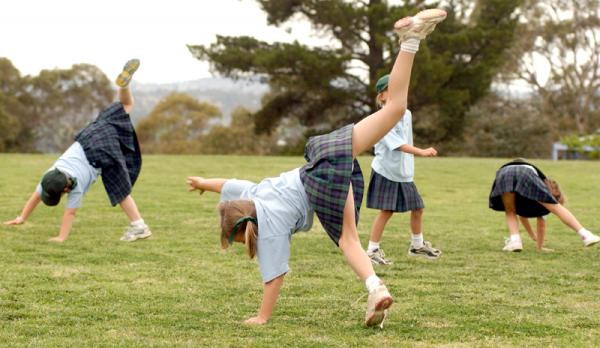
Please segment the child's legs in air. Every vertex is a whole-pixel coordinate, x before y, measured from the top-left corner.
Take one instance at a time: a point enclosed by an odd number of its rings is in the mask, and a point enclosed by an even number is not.
[[[132,110],[134,105],[134,101],[129,85],[125,87],[120,87],[118,90],[118,96],[119,100],[123,105],[125,112],[130,113]]]
[[[370,149],[376,143],[387,134],[402,117],[407,107],[407,98],[411,72],[415,55],[414,53],[400,51],[394,64],[390,77],[388,86],[389,96],[385,106],[381,109],[360,121],[354,126],[352,138],[352,148],[354,157]]]
[[[381,210],[377,215],[373,223],[370,237],[370,241],[375,242],[380,242],[382,235],[386,225],[393,214],[393,211],[385,210]]]
[[[361,246],[355,221],[355,210],[353,193],[352,188],[351,184],[344,208],[344,214],[342,232],[339,242],[339,246],[347,260],[348,263],[357,275],[364,281],[370,276],[375,275],[375,273],[371,261]]]
[[[514,191],[509,193],[503,193],[501,197],[505,210],[505,215],[508,228],[510,235],[519,235],[518,224],[518,220],[516,212],[515,195]]]

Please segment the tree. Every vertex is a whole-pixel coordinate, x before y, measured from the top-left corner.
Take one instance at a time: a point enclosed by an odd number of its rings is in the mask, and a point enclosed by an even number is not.
[[[59,152],[65,150],[73,141],[74,134],[97,116],[98,112],[109,105],[114,100],[114,91],[111,87],[111,83],[101,70],[92,65],[80,64],[67,69],[42,70],[38,76],[31,79],[28,85],[33,102],[33,111],[40,118],[34,127],[38,149],[51,152]]]
[[[528,88],[533,91],[532,100],[536,101],[539,113],[551,120],[551,132],[557,137],[574,132],[581,135],[595,131],[600,125],[600,5],[598,0],[527,0],[521,8],[523,20],[518,29],[518,40],[511,51],[509,63],[504,73],[504,80],[525,82]],[[547,74],[540,74],[540,67],[547,68]]]
[[[270,136],[266,134],[255,135],[253,116],[251,112],[241,107],[234,110],[231,115],[232,118],[230,126],[215,125],[207,135],[202,140],[202,153],[212,154],[259,155],[271,154],[275,152],[276,144],[275,136]]]
[[[157,104],[148,116],[140,120],[137,130],[142,150],[149,153],[168,153],[172,154],[191,153],[198,153],[201,149],[201,139],[207,133],[209,122],[213,119],[221,116],[220,110],[215,106],[204,102],[200,102],[187,94],[179,93],[172,93]]]
[[[316,31],[332,38],[332,47],[312,48],[298,42],[270,44],[247,36],[237,37],[217,36],[216,42],[208,46],[188,46],[195,58],[209,61],[214,70],[229,77],[238,78],[258,76],[270,84],[271,92],[264,98],[262,108],[254,114],[258,131],[272,131],[283,117],[299,118],[301,124],[313,130],[328,130],[348,122],[355,122],[375,110],[374,99],[374,85],[378,77],[390,71],[398,45],[390,30],[395,20],[425,7],[425,1],[404,1],[402,6],[390,6],[386,0],[357,1],[329,0],[284,0],[278,1],[258,0],[259,5],[267,13],[269,25],[281,26],[291,19],[300,16],[310,21]],[[423,42],[413,71],[409,106],[416,115],[415,131],[420,139],[429,142],[447,141],[462,136],[464,117],[469,107],[485,96],[501,62],[503,53],[510,46],[517,17],[513,13],[521,0],[481,0],[477,1],[448,1],[448,18],[430,38]],[[357,67],[366,70],[365,78],[353,74]],[[475,3],[475,10],[466,10]],[[428,3],[428,7],[437,5]]]
[[[0,58],[0,151],[31,150],[31,145],[33,137],[29,131],[28,122],[25,122],[30,114],[27,109],[26,102],[28,96],[24,89],[24,80],[17,69],[12,65],[11,61],[5,58]]]

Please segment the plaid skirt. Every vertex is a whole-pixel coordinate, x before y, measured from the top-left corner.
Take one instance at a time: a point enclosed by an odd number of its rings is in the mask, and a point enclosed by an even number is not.
[[[363,176],[358,162],[352,157],[352,137],[353,125],[351,124],[325,135],[310,137],[306,145],[304,157],[308,163],[300,168],[300,177],[310,203],[320,221],[330,238],[338,245],[342,232],[345,203],[348,195],[350,184],[352,184],[355,212],[355,223],[358,224],[359,214],[364,188]]]
[[[517,166],[508,166],[500,169],[496,174],[496,178],[493,184],[489,199],[489,207],[494,210],[501,211],[505,210],[501,197],[503,193],[515,192],[515,203],[517,215],[525,217],[538,217],[546,215],[550,212],[537,202],[551,203],[555,204],[558,203],[552,195],[542,179],[538,176],[529,168]]]
[[[396,212],[402,212],[411,211],[424,208],[424,204],[420,195],[414,182],[398,182],[389,180],[372,169],[367,196],[367,207],[380,210],[384,210]]]

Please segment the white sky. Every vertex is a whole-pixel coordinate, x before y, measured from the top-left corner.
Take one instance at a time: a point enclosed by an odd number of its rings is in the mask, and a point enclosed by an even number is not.
[[[0,7],[0,57],[7,57],[23,75],[37,74],[41,69],[68,68],[75,63],[88,63],[98,66],[111,78],[118,73],[126,60],[135,57],[141,59],[142,65],[136,76],[137,81],[147,83],[161,83],[191,80],[210,76],[208,64],[192,57],[185,44],[208,44],[214,42],[216,34],[230,36],[249,35],[268,42],[279,41],[291,42],[295,39],[310,45],[327,45],[326,39],[312,36],[309,24],[304,21],[296,21],[290,33],[283,29],[267,25],[266,15],[253,0],[73,0],[2,0]]]

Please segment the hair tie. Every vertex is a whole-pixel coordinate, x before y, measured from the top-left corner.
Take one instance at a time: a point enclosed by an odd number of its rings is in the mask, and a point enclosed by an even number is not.
[[[236,221],[236,222],[228,239],[228,243],[231,245],[233,242],[233,240],[239,229],[242,224],[249,221],[253,223],[258,226],[258,223],[256,218],[251,216],[244,216],[240,218]]]

